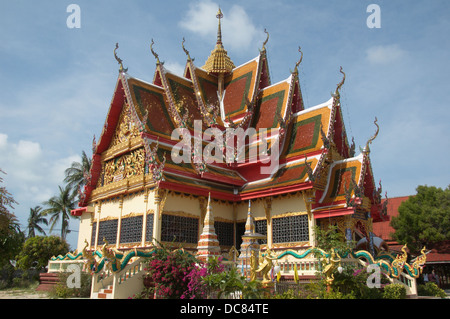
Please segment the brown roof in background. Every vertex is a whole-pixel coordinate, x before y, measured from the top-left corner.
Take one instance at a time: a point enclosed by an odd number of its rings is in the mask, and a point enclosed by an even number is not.
[[[387,242],[392,242],[393,240],[391,234],[395,232],[394,228],[390,227],[390,220],[394,217],[398,216],[398,209],[401,203],[407,200],[411,196],[405,196],[401,197],[388,198],[387,210],[387,214],[391,217],[389,221],[379,222],[373,224],[373,231],[377,236],[381,238]],[[382,199],[382,205],[386,200],[387,199]]]
[[[391,234],[395,232],[395,229],[390,226],[390,220],[394,217],[398,216],[398,209],[402,202],[408,200],[410,196],[399,197],[389,198],[387,206],[388,215],[392,218],[388,221],[382,222],[378,222],[373,224],[373,231],[377,236],[381,238],[388,243],[390,250],[395,251],[400,251],[403,245],[399,244],[395,241],[393,239]],[[427,257],[427,263],[448,263],[450,260],[450,241],[446,241],[436,244],[432,247],[426,247],[428,252]],[[382,199],[383,204],[387,199]]]

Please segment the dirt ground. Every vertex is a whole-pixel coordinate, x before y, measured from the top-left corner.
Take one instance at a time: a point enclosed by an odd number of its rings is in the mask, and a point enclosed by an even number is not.
[[[49,299],[48,294],[44,292],[34,292],[18,290],[3,290],[5,291],[0,291],[0,299]]]

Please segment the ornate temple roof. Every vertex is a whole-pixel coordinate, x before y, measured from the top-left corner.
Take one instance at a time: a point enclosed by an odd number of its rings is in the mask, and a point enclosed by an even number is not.
[[[219,26],[216,46],[203,67],[197,67],[183,44],[187,59],[183,76],[173,74],[166,69],[151,45],[151,51],[156,59],[156,69],[151,83],[130,76],[114,52],[120,67],[116,87],[100,140],[95,146],[90,180],[86,186],[81,206],[86,206],[91,199],[93,191],[99,187],[102,173],[102,160],[114,157],[141,147],[145,148],[145,164],[150,167],[148,173],[160,188],[202,196],[231,201],[238,201],[308,190],[314,197],[312,211],[317,218],[342,214],[349,214],[361,210],[370,211],[374,220],[382,219],[380,191],[376,189],[370,162],[368,146],[376,136],[369,141],[360,155],[354,156],[354,146],[349,146],[342,115],[339,90],[344,83],[345,75],[341,68],[343,78],[328,101],[310,108],[304,107],[298,72],[303,56],[300,49],[301,56],[294,69],[285,80],[271,84],[266,53],[267,38],[257,57],[237,67],[232,62],[222,45],[221,24],[222,12],[218,11]],[[247,156],[267,142],[269,155],[277,151],[279,163],[270,173],[261,173],[261,169],[270,165],[260,159],[229,163],[223,162],[208,163],[192,161],[180,163],[175,162],[170,153],[179,141],[171,138],[175,129],[186,129],[191,135],[192,144],[200,143],[203,150],[211,141],[205,136],[195,137],[195,120],[201,121],[202,132],[212,128],[224,134],[227,129],[241,129],[251,132],[243,145]],[[113,142],[119,126],[138,128],[138,135],[129,139],[127,148],[114,148]],[[272,133],[265,137],[264,130]],[[123,122],[125,118],[129,118],[129,122]]]

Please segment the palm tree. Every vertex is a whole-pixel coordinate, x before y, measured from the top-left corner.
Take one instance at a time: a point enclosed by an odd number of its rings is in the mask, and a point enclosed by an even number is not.
[[[72,190],[72,191],[75,196],[78,192],[78,190],[82,190],[83,187],[86,183],[89,178],[89,175],[92,162],[92,159],[88,157],[84,151],[82,151],[81,163],[77,162],[73,162],[70,167],[65,170],[65,176],[64,180]]]
[[[52,231],[56,223],[61,219],[61,238],[65,239],[67,234],[70,232],[69,227],[69,220],[71,216],[71,212],[75,207],[76,204],[75,195],[72,191],[72,188],[67,184],[64,189],[59,185],[59,194],[56,196],[54,196],[44,203],[44,205],[49,207],[42,212],[43,215],[51,215],[49,222],[51,225],[50,232]]]
[[[28,227],[27,225],[28,233],[28,238],[35,237],[35,231],[36,231],[45,235],[46,235],[45,232],[39,224],[49,225],[48,224],[48,220],[44,217],[43,216],[42,211],[42,207],[38,206],[34,207],[36,208],[30,208],[30,214],[28,220]]]

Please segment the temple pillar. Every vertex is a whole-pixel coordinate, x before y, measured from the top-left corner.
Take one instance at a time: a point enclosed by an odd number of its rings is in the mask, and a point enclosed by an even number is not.
[[[272,220],[271,215],[272,203],[272,199],[271,197],[267,197],[264,202],[264,206],[265,214],[267,222],[267,246],[268,248],[272,248],[273,243],[273,239]]]
[[[148,203],[148,199],[150,191],[150,189],[145,189],[144,194],[145,211],[144,212],[143,219],[141,245],[143,248],[145,245],[146,234],[147,226],[147,219]]]
[[[90,244],[92,245],[90,246],[94,246],[94,250],[98,249],[97,248],[98,237],[99,231],[100,220],[101,210],[101,201],[97,204],[96,208],[97,212],[96,212],[97,218],[96,223],[96,227],[95,231],[94,229],[91,231],[95,232],[95,242]]]
[[[117,233],[116,240],[116,248],[119,248],[120,243],[121,225],[122,218],[123,206],[123,201],[124,199],[122,194],[120,197],[119,203],[119,207],[120,211],[118,221]]]
[[[309,191],[303,191],[302,194],[305,206],[308,214],[309,242],[312,247],[314,247],[317,245],[316,238],[314,231],[315,228],[317,223],[311,210],[311,205],[314,201],[314,199],[313,194]]]
[[[161,232],[162,216],[164,203],[167,196],[167,192],[162,193],[160,189],[157,188],[155,191],[155,200],[156,210],[154,215],[153,226],[153,245],[155,246],[159,246],[159,242],[161,241]]]

